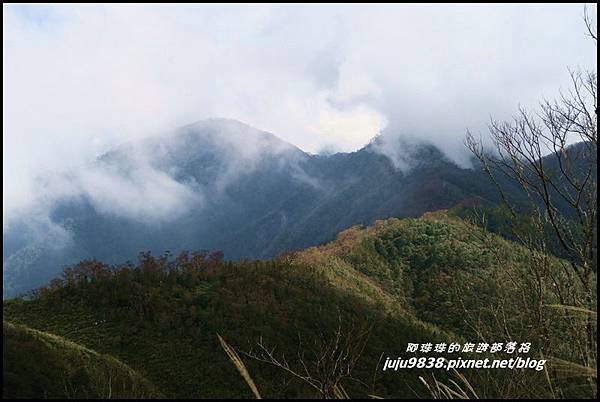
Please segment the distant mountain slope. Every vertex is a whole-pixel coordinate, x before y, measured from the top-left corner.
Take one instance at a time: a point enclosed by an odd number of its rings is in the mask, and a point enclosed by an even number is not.
[[[53,398],[143,398],[159,397],[160,395],[146,379],[119,361],[109,356],[102,355],[60,337],[3,321],[3,398],[36,398],[40,399]]]
[[[100,157],[74,187],[87,189],[80,195],[64,199],[55,206],[51,215],[52,222],[65,230],[59,242],[55,233],[46,229],[30,228],[26,217],[4,234],[3,273],[5,298],[46,283],[65,266],[86,258],[95,258],[114,263],[133,258],[142,250],[157,252],[197,249],[223,250],[229,259],[271,257],[287,250],[302,248],[331,240],[337,232],[356,224],[368,224],[380,218],[420,216],[423,212],[448,208],[466,200],[495,203],[499,198],[495,189],[483,172],[458,167],[432,145],[415,145],[405,148],[400,142],[394,151],[408,161],[409,170],[398,170],[389,158],[380,153],[381,137],[357,152],[328,155],[310,155],[272,135],[232,120],[213,119],[186,126],[169,135],[126,144]],[[69,182],[69,176],[59,179]]]
[[[95,350],[115,356],[137,370],[141,370],[167,397],[249,397],[253,396],[216,340],[217,332],[240,352],[254,349],[259,340],[297,367],[299,353],[305,352],[308,360],[319,358],[312,351],[341,325],[345,341],[370,327],[368,341],[352,376],[342,384],[351,396],[412,397],[430,395],[417,376],[430,377],[431,371],[417,369],[376,373],[380,356],[406,356],[406,343],[526,340],[534,343],[535,356],[542,351],[569,360],[569,341],[585,334],[572,323],[562,327],[561,313],[549,309],[546,318],[555,322],[554,328],[542,338],[529,338],[537,317],[531,316],[528,295],[533,286],[524,274],[541,255],[440,212],[417,219],[379,221],[367,228],[354,227],[343,232],[331,243],[284,255],[270,261],[227,263],[215,255],[183,255],[171,260],[144,256],[134,265],[111,271],[100,263],[87,262],[70,272],[62,284],[55,283],[30,301],[14,300],[4,302],[4,316],[9,320],[63,336]],[[545,377],[536,371],[519,372],[519,380],[506,389],[502,384],[515,376],[513,371],[468,370],[463,372],[481,397],[539,397],[552,395]],[[283,371],[241,355],[263,397],[316,397],[314,390]],[[575,378],[561,389],[573,396],[585,396],[588,389]],[[548,268],[560,279],[561,265],[557,259],[547,258]],[[435,371],[436,379],[447,381],[446,371]],[[552,292],[548,291],[546,303],[557,303]],[[495,320],[499,308],[503,313],[503,321]],[[542,288],[547,290],[552,284],[544,282]]]

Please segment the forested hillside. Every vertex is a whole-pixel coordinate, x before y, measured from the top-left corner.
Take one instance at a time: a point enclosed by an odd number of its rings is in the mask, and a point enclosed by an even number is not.
[[[217,333],[236,350],[263,397],[309,397],[324,396],[308,382],[289,373],[307,371],[314,380],[333,371],[320,359],[337,338],[345,346],[340,349],[350,357],[341,373],[334,375],[336,385],[353,397],[431,397],[430,392],[419,378],[449,384],[457,380],[451,372],[416,369],[403,372],[382,371],[382,357],[405,355],[407,342],[505,342],[509,340],[532,342],[531,356],[549,358],[546,371],[466,370],[462,372],[479,397],[550,397],[560,391],[561,396],[586,397],[593,391],[582,376],[562,373],[559,361],[575,361],[586,321],[578,315],[545,306],[558,304],[553,287],[564,286],[564,292],[578,293],[556,258],[542,255],[439,211],[417,219],[388,219],[365,228],[354,227],[339,234],[334,242],[283,255],[271,260],[226,262],[220,253],[183,253],[178,256],[141,254],[137,262],[112,267],[97,261],[85,261],[71,268],[29,300],[15,299],[4,303],[5,320],[65,337],[86,347],[113,356],[146,375],[164,396],[175,397],[250,397],[254,396],[218,341]],[[532,265],[544,263],[551,275],[538,282],[527,273]],[[272,363],[286,361],[288,371]],[[11,384],[11,377],[4,377],[5,386]]]

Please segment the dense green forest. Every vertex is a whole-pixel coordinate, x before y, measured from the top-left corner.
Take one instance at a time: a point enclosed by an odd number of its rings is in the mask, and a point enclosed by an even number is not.
[[[466,387],[452,371],[415,369],[402,372],[382,371],[382,359],[388,356],[405,356],[407,342],[505,342],[510,340],[533,343],[529,356],[548,359],[546,370],[461,370],[461,374],[478,397],[589,397],[596,392],[587,375],[577,369],[587,320],[586,314],[558,308],[558,294],[577,299],[580,288],[563,268],[564,260],[540,253],[442,211],[414,219],[392,219],[379,221],[368,227],[357,226],[340,233],[334,242],[266,260],[226,262],[221,252],[201,252],[156,256],[143,252],[136,262],[110,266],[98,261],[84,261],[66,270],[62,276],[28,297],[4,301],[4,319],[12,325],[21,325],[50,333],[122,361],[154,385],[157,393],[169,397],[253,397],[252,392],[219,342],[217,333],[236,350],[262,397],[317,397],[325,395],[294,373],[309,372],[313,383],[332,382],[351,397],[432,397],[427,385],[433,382]],[[25,370],[24,347],[5,354],[4,389],[20,389],[11,373]],[[333,368],[335,360],[322,359],[336,338],[344,347],[336,352],[350,355],[343,373]],[[38,368],[59,376],[53,354],[40,354]],[[548,275],[542,278],[530,275],[531,266],[543,266]],[[5,330],[4,343],[19,342],[17,333]],[[261,360],[261,346],[274,358]],[[47,390],[37,387],[38,396],[42,397]],[[79,364],[88,371],[89,362]],[[287,363],[277,367],[274,361]]]

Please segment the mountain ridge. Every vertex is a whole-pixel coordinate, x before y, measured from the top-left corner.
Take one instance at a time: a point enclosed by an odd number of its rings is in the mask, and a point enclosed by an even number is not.
[[[493,203],[499,198],[484,173],[459,167],[432,144],[412,145],[404,161],[408,164],[403,170],[376,149],[382,141],[380,136],[358,151],[328,155],[311,155],[271,134],[234,120],[213,119],[193,123],[174,130],[171,136],[153,137],[119,147],[99,157],[95,165],[80,178],[76,187],[87,189],[78,196],[59,200],[50,212],[51,223],[64,231],[66,243],[62,250],[49,250],[47,244],[56,242],[49,237],[6,251],[3,257],[4,297],[11,296],[41,285],[66,266],[89,257],[113,263],[133,258],[142,250],[177,252],[182,249],[204,249],[223,250],[227,258],[268,258],[289,250],[299,249],[329,241],[339,232],[356,224],[368,224],[381,218],[418,216],[428,211],[449,208],[466,199],[478,198]],[[16,244],[9,233],[2,238],[5,246]],[[105,187],[95,188],[95,181],[99,181]]]
[[[343,343],[366,330],[371,334],[351,378],[342,383],[349,395],[360,398],[369,395],[391,398],[429,395],[418,377],[430,377],[431,371],[417,368],[401,373],[389,370],[373,377],[383,358],[405,352],[407,342],[457,342],[503,340],[505,330],[511,339],[532,341],[536,352],[546,344],[531,336],[531,324],[535,322],[528,297],[513,297],[532,291],[528,280],[515,282],[511,278],[523,276],[540,254],[441,211],[418,218],[380,220],[367,227],[354,226],[338,234],[332,242],[266,260],[230,262],[213,253],[183,253],[175,257],[141,254],[136,262],[111,266],[98,261],[84,261],[27,300],[14,299],[4,303],[4,316],[11,321],[62,336],[96,351],[114,356],[136,370],[142,370],[165,396],[182,398],[251,397],[250,392],[215,337],[218,332],[238,351],[263,396],[316,397],[315,391],[278,368],[255,360],[243,354],[260,342],[287,358],[293,368],[300,364],[295,357],[304,355],[309,368],[322,355],[313,355],[311,347],[341,328]],[[499,379],[514,379],[514,371],[470,370],[463,372],[481,397],[551,395],[545,378],[536,371],[523,372],[513,389],[505,389]],[[557,325],[544,335],[551,351],[564,344],[565,331],[573,331],[570,336],[583,336],[579,328]],[[570,379],[564,389],[574,396],[585,395],[584,380]],[[557,257],[546,256],[547,267],[560,278],[565,274]],[[546,303],[556,302],[549,277],[545,280]],[[501,323],[491,318],[499,301],[506,317]],[[561,323],[562,311],[549,310],[549,318]],[[434,375],[445,383],[451,374],[443,370]],[[568,288],[568,279],[558,283]],[[482,358],[495,355],[478,354]]]

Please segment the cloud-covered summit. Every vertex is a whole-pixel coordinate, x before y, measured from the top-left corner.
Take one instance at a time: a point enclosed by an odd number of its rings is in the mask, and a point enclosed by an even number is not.
[[[272,133],[309,153],[358,150],[381,131],[432,142],[457,161],[464,158],[463,136],[466,128],[483,132],[490,115],[507,118],[519,104],[534,105],[542,96],[552,96],[559,87],[567,88],[567,66],[596,66],[596,50],[582,27],[583,5],[3,5],[3,191],[4,221],[29,209],[42,195],[35,179],[42,174],[76,170],[119,144],[154,134],[169,133],[170,128],[217,116],[231,117]],[[151,183],[169,185],[168,177],[147,177],[144,169],[138,177]],[[96,187],[102,193],[103,174],[85,178],[98,181]]]

